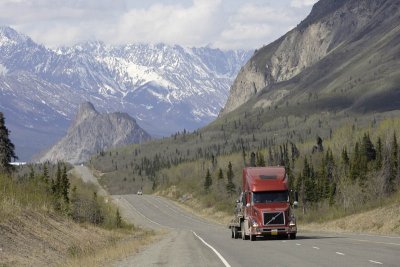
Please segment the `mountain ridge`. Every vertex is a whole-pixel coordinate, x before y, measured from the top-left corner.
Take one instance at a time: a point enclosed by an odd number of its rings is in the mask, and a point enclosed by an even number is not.
[[[98,112],[90,102],[84,102],[80,105],[76,116],[69,128],[66,135],[40,157],[38,161],[42,162],[51,161],[51,162],[64,161],[74,164],[82,163],[89,159],[92,155],[98,152],[124,145],[145,142],[151,139],[150,135],[137,125],[136,120],[131,117],[126,113],[119,112],[102,114]]]
[[[138,123],[154,136],[166,136],[178,131],[197,129],[216,118],[226,99],[229,87],[241,65],[248,59],[251,53],[247,51],[225,51],[209,48],[187,48],[179,46],[137,44],[110,46],[100,42],[92,42],[56,49],[49,49],[32,41],[29,37],[20,34],[11,28],[2,27],[0,37],[0,108],[5,110],[5,115],[15,117],[10,127],[15,143],[27,145],[17,147],[17,152],[24,160],[29,155],[52,144],[56,140],[63,136],[80,102],[89,100],[102,112],[127,112],[138,120]],[[44,138],[38,125],[50,127],[49,120],[57,124],[59,128]],[[38,143],[30,146],[24,140],[28,139],[27,131],[37,135]]]

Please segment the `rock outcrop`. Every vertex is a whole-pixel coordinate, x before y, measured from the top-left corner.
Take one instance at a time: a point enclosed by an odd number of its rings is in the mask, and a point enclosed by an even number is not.
[[[90,102],[85,102],[80,105],[79,110],[73,122],[69,128],[66,136],[45,153],[40,159],[41,162],[48,161],[54,162],[59,161],[65,161],[74,164],[80,163],[89,159],[91,155],[99,151],[128,144],[141,143],[150,140],[150,135],[141,128],[132,117],[125,113],[116,113],[102,114],[98,113]]]

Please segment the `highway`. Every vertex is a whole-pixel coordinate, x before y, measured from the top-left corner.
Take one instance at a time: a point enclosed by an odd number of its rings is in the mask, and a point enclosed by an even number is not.
[[[130,219],[136,224],[148,228],[167,231],[165,237],[159,242],[155,243],[136,255],[120,262],[117,266],[251,266],[391,266],[400,266],[400,237],[382,236],[355,234],[332,234],[304,232],[299,231],[297,240],[279,239],[259,239],[254,242],[248,240],[232,239],[230,231],[226,226],[213,223],[190,213],[180,207],[170,200],[162,197],[151,195],[122,195],[113,197],[116,203],[120,206],[125,217]]]

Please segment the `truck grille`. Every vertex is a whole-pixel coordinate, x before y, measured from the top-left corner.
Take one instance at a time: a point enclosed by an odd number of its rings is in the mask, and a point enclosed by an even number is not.
[[[285,219],[284,212],[271,212],[269,213],[263,213],[264,225],[284,225],[285,223]]]

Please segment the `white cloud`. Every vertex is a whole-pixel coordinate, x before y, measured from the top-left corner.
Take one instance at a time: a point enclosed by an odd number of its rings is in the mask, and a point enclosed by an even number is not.
[[[290,4],[292,7],[296,7],[298,8],[308,6],[310,6],[317,2],[319,0],[292,0]]]
[[[0,25],[9,25],[31,37],[36,41],[51,47],[69,45],[88,40],[100,40],[106,43],[135,43],[139,42],[152,43],[164,42],[170,44],[177,44],[191,46],[201,46],[209,44],[215,47],[224,48],[246,48],[253,49],[270,42],[282,35],[293,25],[297,24],[304,18],[311,7],[309,5],[314,0],[283,0],[279,1],[249,0],[151,0],[144,1],[128,0],[0,0]]]

